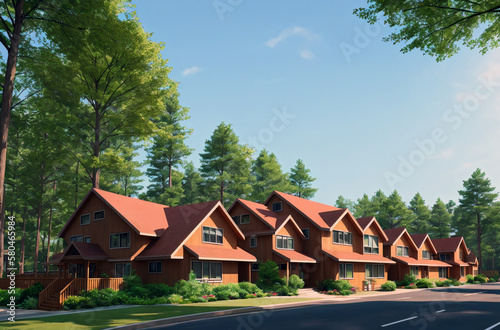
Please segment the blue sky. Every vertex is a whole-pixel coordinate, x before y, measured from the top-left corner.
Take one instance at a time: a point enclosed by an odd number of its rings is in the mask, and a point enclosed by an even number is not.
[[[173,68],[170,77],[179,82],[180,101],[182,105],[190,108],[190,118],[185,125],[195,130],[187,142],[195,151],[189,159],[199,166],[199,154],[215,128],[222,121],[230,123],[242,142],[255,148],[257,154],[263,147],[275,154],[287,172],[300,157],[316,179],[314,186],[320,188],[313,200],[332,205],[339,195],[355,200],[366,193],[370,196],[380,188],[387,194],[396,188],[407,203],[418,190],[430,206],[437,198],[459,200],[457,191],[477,167],[481,168],[496,186],[500,185],[500,110],[500,50],[494,50],[484,55],[464,48],[451,59],[438,63],[432,58],[416,51],[402,55],[401,46],[383,42],[382,38],[390,32],[389,28],[380,24],[372,27],[352,14],[353,9],[365,5],[366,1],[342,1],[182,0],[133,1],[138,16],[146,31],[153,33],[152,40],[166,44],[162,54]]]

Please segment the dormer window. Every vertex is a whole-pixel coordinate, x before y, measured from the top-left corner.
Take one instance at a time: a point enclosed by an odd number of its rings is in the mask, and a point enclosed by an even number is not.
[[[90,214],[85,214],[80,216],[80,224],[82,225],[86,225],[90,223]]]
[[[364,252],[366,253],[377,254],[379,253],[378,236],[370,235],[364,235]]]
[[[294,248],[294,238],[289,236],[283,236],[280,235],[276,236],[276,247],[279,249],[284,249],[293,250]]]
[[[232,217],[233,221],[237,224],[240,224],[240,215],[236,216],[234,216]]]
[[[423,250],[422,253],[422,258],[425,259],[431,259],[430,256],[430,251],[426,250]]]
[[[352,245],[352,234],[351,232],[347,232],[334,230],[333,232],[332,230],[333,242],[335,244]]]
[[[221,228],[215,228],[203,226],[203,236],[202,240],[204,243],[208,243],[223,244],[223,229]]]
[[[404,246],[397,246],[396,254],[397,256],[401,256],[408,257],[409,255],[409,248]]]
[[[272,204],[272,208],[273,212],[279,212],[283,210],[282,207],[282,202],[276,202]]]
[[[94,214],[94,221],[103,220],[104,218],[104,214],[105,216],[104,210],[99,210],[101,211],[96,211]]]
[[[250,223],[250,215],[246,214],[245,215],[241,215],[240,222],[240,224],[246,224]]]

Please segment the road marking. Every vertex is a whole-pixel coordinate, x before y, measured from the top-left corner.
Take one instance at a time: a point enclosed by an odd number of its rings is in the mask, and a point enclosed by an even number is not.
[[[385,327],[389,326],[403,322],[417,318],[417,316],[413,316],[413,317],[408,318],[397,321],[390,323],[382,325],[381,327]]]
[[[489,327],[486,329],[484,330],[490,330],[500,325],[500,322],[498,322],[498,323],[490,327]]]
[[[464,296],[474,295],[477,294],[485,292],[483,290],[482,292],[478,292],[474,293],[464,294]]]
[[[442,310],[436,311],[436,315],[438,313],[441,313],[445,311],[444,309]]]
[[[403,297],[399,298],[396,298],[396,300],[409,299],[411,298],[409,297]]]

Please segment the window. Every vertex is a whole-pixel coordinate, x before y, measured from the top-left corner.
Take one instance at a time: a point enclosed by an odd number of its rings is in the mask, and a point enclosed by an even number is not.
[[[257,237],[255,236],[251,236],[250,239],[250,247],[257,247]]]
[[[474,270],[473,272],[474,274],[472,275],[477,276],[478,274],[478,270]]]
[[[81,235],[75,235],[70,237],[70,243],[71,241],[82,242],[83,240],[83,236]]]
[[[368,278],[383,278],[385,277],[384,272],[384,265],[374,264],[366,264],[365,267],[365,277]]]
[[[115,264],[115,277],[120,278],[124,277],[125,276],[130,276],[131,272],[131,264],[129,263],[119,263]]]
[[[110,234],[110,248],[129,248],[130,246],[130,233],[128,232],[124,232],[126,233],[122,233]]]
[[[259,270],[259,263],[252,263],[251,267],[251,271],[254,272],[258,272]]]
[[[459,253],[459,259],[463,261],[463,254],[461,250]]]
[[[192,261],[192,270],[196,276],[196,279],[201,280],[222,280],[222,263],[218,262]]]
[[[250,217],[247,213],[246,215],[241,215],[240,224],[246,224],[250,223]]]
[[[90,236],[86,236],[84,239],[85,244],[86,243],[90,243]]]
[[[281,270],[286,271],[287,269],[287,264],[285,263],[281,263],[277,265],[279,265],[279,270]]]
[[[449,277],[447,275],[447,269],[443,267],[444,268],[439,268],[439,278],[445,278]]]
[[[309,239],[309,228],[303,228],[302,231],[305,237],[305,239]]]
[[[82,225],[86,225],[90,223],[90,214],[85,214],[80,216],[80,224]]]
[[[405,256],[405,257],[409,256],[409,247],[401,246],[397,246],[397,248],[396,255],[399,256]]]
[[[451,260],[450,259],[450,255],[448,254],[440,254],[439,256],[441,261]]]
[[[206,226],[203,227],[203,232],[202,241],[206,243],[210,243],[221,244],[223,243],[223,229],[221,228],[204,227]]]
[[[461,273],[461,277],[464,277],[465,275],[465,267],[460,267]]]
[[[160,261],[155,261],[153,262],[149,262],[149,273],[161,273],[162,271],[162,262]]]
[[[283,210],[282,207],[282,202],[276,202],[272,204],[272,208],[273,212],[279,212]]]
[[[423,250],[422,253],[422,258],[425,259],[431,259],[430,255],[430,251],[426,250]]]
[[[410,269],[410,275],[417,276],[418,276],[419,272],[419,267],[417,266],[411,266]]]
[[[353,277],[353,264],[344,263],[340,263],[340,267],[339,278],[342,279],[352,279]]]
[[[239,215],[237,216],[233,216],[232,218],[235,223],[238,224],[240,223],[240,217]]]
[[[94,214],[94,219],[95,221],[99,220],[103,220],[104,218],[104,210],[100,210],[102,211],[96,211]]]
[[[364,235],[364,252],[367,253],[379,254],[378,236],[368,235]]]
[[[294,238],[289,236],[282,236],[278,235],[277,237],[276,235],[276,247],[280,249],[286,249],[293,250],[294,248]]]
[[[352,233],[348,232],[340,231],[333,230],[335,231],[332,231],[333,237],[333,243],[340,244],[348,245],[352,245]]]

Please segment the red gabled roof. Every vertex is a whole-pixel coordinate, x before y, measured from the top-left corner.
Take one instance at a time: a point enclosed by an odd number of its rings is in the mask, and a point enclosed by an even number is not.
[[[113,193],[98,189],[93,188],[82,201],[60,232],[58,237],[62,237],[69,224],[73,221],[75,216],[89,197],[93,194],[99,198],[112,209],[127,223],[131,226],[134,231],[140,235],[157,237],[161,236],[164,231],[168,226],[165,215],[165,210],[168,209],[168,206],[142,200]]]
[[[72,241],[64,250],[64,251],[53,256],[49,262],[50,263],[59,263],[67,254],[69,250],[75,249],[83,260],[108,260],[109,257],[102,249],[98,244],[80,242]]]
[[[354,252],[345,251],[327,250],[323,249],[322,252],[323,252],[330,257],[335,260],[341,262],[365,262],[376,263],[391,264],[395,264],[396,262],[390,259],[381,256],[377,254],[362,254]]]
[[[386,229],[384,230],[389,240],[382,245],[386,246],[390,246],[394,245],[397,240],[402,236],[405,235],[408,239],[413,248],[418,251],[418,248],[407,231],[405,227],[402,227],[398,228]]]
[[[299,263],[316,263],[318,262],[314,259],[302,253],[298,252],[294,250],[278,249],[273,249],[273,252],[284,259],[290,262]]]
[[[214,211],[218,209],[226,216],[228,221],[237,235],[239,239],[244,239],[245,237],[219,201],[210,201],[208,202],[179,206],[167,208],[165,211],[166,217],[169,225],[163,234],[159,239],[152,242],[139,254],[138,259],[156,258],[159,257],[166,258],[175,257],[173,256],[207,217],[211,215]]]
[[[363,231],[348,209],[342,209],[332,206],[316,202],[285,193],[276,191],[274,191],[267,199],[264,204],[267,204],[273,195],[276,195],[286,202],[316,225],[318,227],[323,230],[330,230],[346,215],[348,215],[357,230],[362,234]]]
[[[388,238],[384,231],[374,216],[371,217],[364,217],[358,218],[356,219],[363,231],[364,231],[372,225],[376,225],[375,226],[377,230],[380,234],[382,238],[382,242],[384,242],[388,240]]]
[[[458,250],[461,244],[464,244],[464,246],[467,250],[467,248],[464,241],[462,236],[459,236],[455,237],[437,239],[433,239],[431,240],[435,247],[438,252],[438,253],[449,252],[454,252]]]
[[[448,264],[438,260],[424,259],[418,260],[414,258],[410,257],[406,257],[398,256],[396,257],[392,257],[392,259],[410,266],[420,266],[441,267],[452,267]]]
[[[432,254],[437,254],[437,251],[428,234],[412,234],[410,235],[416,246],[420,249],[425,241],[428,240],[432,250]]]
[[[184,246],[186,250],[192,254],[200,260],[206,260],[229,261],[256,262],[258,260],[254,256],[239,247],[235,249],[231,249],[227,248],[223,249],[218,247],[194,246]]]
[[[466,258],[466,262],[472,265],[477,265],[478,263],[478,261],[476,256],[469,248],[468,250],[468,254]]]

